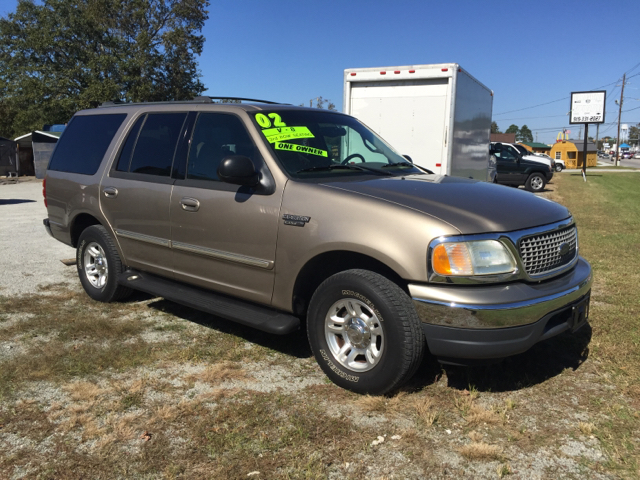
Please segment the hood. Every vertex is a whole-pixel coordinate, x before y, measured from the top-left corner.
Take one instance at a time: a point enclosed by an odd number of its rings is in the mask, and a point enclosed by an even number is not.
[[[542,163],[546,165],[551,165],[552,161],[549,159],[543,157],[539,157],[534,155],[526,155],[522,157],[523,159],[532,161]]]
[[[360,181],[340,182],[326,182],[324,186],[369,196],[410,208],[439,219],[455,227],[463,234],[469,234],[495,232],[506,232],[539,226],[563,220],[570,216],[570,211],[561,205],[516,188],[457,177],[434,175],[414,175],[403,177],[385,177]]]

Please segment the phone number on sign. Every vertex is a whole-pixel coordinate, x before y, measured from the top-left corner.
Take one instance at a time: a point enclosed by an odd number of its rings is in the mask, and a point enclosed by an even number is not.
[[[576,116],[571,120],[574,122],[596,122],[601,121],[603,120],[602,116]]]

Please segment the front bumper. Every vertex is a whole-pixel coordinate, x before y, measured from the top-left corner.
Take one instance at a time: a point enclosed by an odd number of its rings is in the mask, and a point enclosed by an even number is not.
[[[575,330],[584,324],[588,316],[589,295],[593,279],[590,263],[580,257],[578,263],[571,271],[551,280],[535,284],[521,282],[501,285],[464,286],[460,285],[408,285],[417,312],[422,322],[424,332],[431,353],[437,357],[459,359],[496,359],[524,352],[537,342],[571,329]]]

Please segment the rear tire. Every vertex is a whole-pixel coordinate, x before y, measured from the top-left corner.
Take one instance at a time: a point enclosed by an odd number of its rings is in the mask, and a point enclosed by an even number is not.
[[[533,192],[539,192],[543,191],[546,185],[546,180],[542,174],[538,173],[532,173],[527,180],[525,186],[526,190]]]
[[[318,287],[311,300],[308,313],[307,329],[309,341],[317,362],[328,377],[338,386],[358,393],[369,394],[384,394],[400,386],[411,378],[420,364],[425,346],[425,342],[420,321],[409,296],[397,285],[379,274],[365,270],[349,270],[331,276]]]
[[[110,302],[124,299],[134,291],[117,283],[117,277],[124,269],[114,242],[105,228],[101,225],[94,225],[85,229],[80,235],[76,255],[76,262],[78,274],[82,285],[86,293],[95,300],[103,302]]]
[[[561,164],[556,164],[555,167],[555,171],[557,172],[561,172],[562,170],[563,169]]]

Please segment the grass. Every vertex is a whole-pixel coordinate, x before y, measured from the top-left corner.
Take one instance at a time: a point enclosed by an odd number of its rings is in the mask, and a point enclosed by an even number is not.
[[[598,476],[628,478],[640,477],[637,433],[640,429],[640,302],[637,293],[640,276],[640,178],[636,174],[592,172],[585,183],[580,175],[556,174],[545,195],[569,207],[578,222],[581,252],[594,266],[590,324],[575,335],[560,335],[500,364],[472,368],[440,367],[428,356],[413,381],[398,393],[380,397],[358,396],[327,383],[310,355],[304,332],[276,338],[165,301],[150,299],[104,305],[63,285],[46,288],[41,294],[16,298],[0,297],[0,479],[20,475],[31,478],[421,478],[490,478],[529,475],[544,478],[588,478]]]

